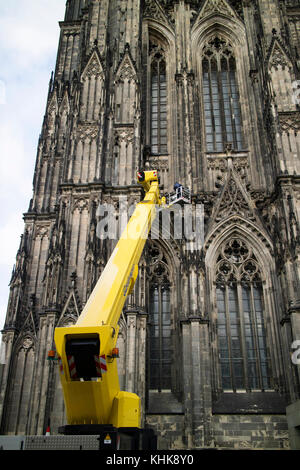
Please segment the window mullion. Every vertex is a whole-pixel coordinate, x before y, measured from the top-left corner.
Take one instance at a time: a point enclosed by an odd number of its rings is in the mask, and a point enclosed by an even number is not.
[[[157,66],[158,72],[158,84],[157,97],[158,95],[157,102],[157,112],[158,122],[157,126],[158,126],[157,132],[158,146],[158,153],[161,153],[161,66],[160,68],[161,63],[159,59]]]
[[[214,151],[216,151],[217,144],[216,143],[216,132],[215,125],[214,108],[213,101],[212,82],[211,66],[211,62],[209,59],[208,76],[209,85],[210,105],[211,121],[212,125],[213,143]]]
[[[251,283],[250,297],[251,303],[251,313],[254,336],[254,340],[256,353],[256,363],[258,374],[259,388],[263,390],[263,387],[261,365],[259,346],[258,334],[256,316],[255,305],[254,301],[253,288],[253,284]]]
[[[267,332],[265,328],[265,319],[266,321],[265,315],[266,309],[265,304],[265,300],[262,285],[259,290],[260,294],[260,298],[261,312],[263,327],[264,345],[265,357],[265,361],[267,376],[267,388],[272,388],[274,379],[270,373],[271,367],[271,360],[269,348],[269,343],[267,340]],[[260,354],[260,359],[262,360],[261,356]],[[263,375],[262,377],[262,382],[263,380]],[[256,315],[257,317],[257,313],[256,311]]]
[[[249,391],[250,389],[248,381],[248,368],[247,355],[246,344],[245,335],[244,314],[243,307],[242,294],[242,290],[240,282],[239,284],[238,282],[237,287],[238,302],[239,312],[240,332],[241,344],[241,348],[243,364],[244,380],[244,385],[246,390]]]
[[[218,56],[217,61],[217,79],[219,95],[220,116],[223,147],[223,151],[225,148],[226,141],[227,139],[226,128],[226,124],[224,106],[224,102],[222,86],[222,70],[220,56]]]
[[[151,145],[151,150],[153,153],[157,153],[157,135],[155,140],[155,137],[154,139],[155,134],[154,129],[155,129],[154,124],[157,126],[158,119],[157,114],[157,95],[156,96],[154,100],[154,95],[157,94],[158,79],[157,61],[154,57],[152,64],[151,69],[151,95],[150,99],[151,105],[151,121],[150,125]],[[156,118],[154,118],[154,112],[156,106]]]
[[[233,140],[234,148],[238,149],[237,148],[237,138],[236,129],[235,116],[233,106],[233,101],[232,92],[231,79],[230,72],[231,74],[230,62],[231,61],[227,60],[227,73],[229,97],[231,122],[232,126]],[[233,72],[235,75],[235,71],[233,68]]]
[[[146,142],[150,145],[151,145],[152,137],[152,98],[151,100],[152,92],[152,67],[151,60],[148,60],[147,63],[146,84],[146,108],[147,112],[146,125]]]
[[[226,283],[225,290],[225,302],[226,316],[225,314],[226,320],[226,328],[228,340],[228,347],[229,363],[230,371],[231,383],[233,391],[235,391],[236,390],[234,377],[232,351],[231,331],[230,324],[230,320],[229,299],[228,286]]]
[[[158,390],[161,391],[162,387],[162,331],[163,333],[162,324],[162,299],[161,286],[159,283],[158,292],[158,313],[159,333],[159,365],[158,363],[159,371],[159,381]]]

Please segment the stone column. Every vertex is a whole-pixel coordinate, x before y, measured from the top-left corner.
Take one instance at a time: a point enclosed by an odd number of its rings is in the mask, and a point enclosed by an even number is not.
[[[55,314],[51,313],[41,315],[39,334],[36,356],[35,372],[35,376],[33,380],[32,401],[31,400],[30,414],[28,420],[28,433],[35,435],[42,435],[44,431],[47,396],[49,384],[50,368],[47,359],[48,351],[52,349],[55,323]]]
[[[127,335],[126,350],[125,373],[125,390],[129,392],[135,393],[141,398],[142,425],[143,425],[144,419],[145,396],[146,370],[146,332],[147,316],[146,312],[133,309],[125,311],[127,319]]]
[[[137,317],[137,347],[136,351],[137,357],[137,372],[136,376],[137,380],[137,388],[136,386],[137,393],[141,400],[141,425],[144,426],[145,412],[146,385],[146,361],[147,351],[146,346],[147,324],[147,313],[140,311]]]
[[[136,335],[137,315],[137,311],[126,311],[127,323],[127,334],[126,357],[126,369],[125,390],[132,393],[135,393],[136,379],[135,381],[136,375]]]
[[[183,380],[184,402],[186,426],[185,435],[188,447],[195,448],[209,447],[211,445],[210,430],[211,408],[211,391],[210,362],[208,322],[199,316],[193,316],[186,320],[182,321],[183,361]]]
[[[181,320],[182,338],[182,357],[183,371],[182,375],[183,379],[183,404],[185,417],[184,436],[185,443],[188,448],[193,448],[193,441],[192,437],[193,433],[192,426],[193,417],[192,396],[192,373],[191,352],[190,329],[190,321],[186,319]]]
[[[5,355],[4,362],[2,369],[2,379],[0,385],[0,425],[1,423],[0,429],[2,429],[4,425],[5,415],[5,399],[7,391],[8,384],[9,378],[9,373],[11,365],[12,357],[12,350],[14,341],[15,333],[14,331],[5,331],[2,336],[2,344],[5,345]]]

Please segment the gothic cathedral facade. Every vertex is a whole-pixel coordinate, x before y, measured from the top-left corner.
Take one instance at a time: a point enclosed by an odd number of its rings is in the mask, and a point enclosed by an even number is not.
[[[300,4],[299,0],[68,0],[60,37],[56,67],[50,81],[46,110],[38,145],[32,199],[24,216],[25,227],[10,284],[10,295],[2,339],[5,349],[5,365],[2,378],[0,404],[1,434],[44,434],[50,419],[52,434],[67,422],[57,366],[47,360],[47,351],[53,349],[54,328],[75,323],[112,251],[115,241],[97,237],[97,209],[100,204],[113,204],[116,210],[125,196],[131,205],[142,199],[142,192],[136,181],[136,170],[158,169],[162,192],[170,192],[176,180],[191,189],[193,210],[199,203],[204,209],[204,239],[200,250],[191,249],[188,239],[158,236],[148,240],[139,265],[139,276],[120,319],[118,368],[121,388],[141,396],[143,426],[156,429],[160,449],[225,448],[252,448],[275,449],[290,448],[286,408],[299,400],[299,365],[291,360],[292,343],[300,337],[300,97]]]

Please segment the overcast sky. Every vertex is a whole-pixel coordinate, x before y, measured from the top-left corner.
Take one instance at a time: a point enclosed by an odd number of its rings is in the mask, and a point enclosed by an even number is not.
[[[64,20],[65,0],[0,0],[0,163],[0,211],[1,216],[0,231],[0,330],[4,326],[9,290],[8,286],[20,241],[20,237],[24,230],[23,213],[27,211],[32,194],[32,184],[38,139],[44,115],[50,75],[55,66],[60,31],[58,21]]]

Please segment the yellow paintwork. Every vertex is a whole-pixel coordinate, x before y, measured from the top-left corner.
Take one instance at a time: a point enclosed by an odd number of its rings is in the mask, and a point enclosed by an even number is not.
[[[55,342],[58,356],[61,360],[63,371],[60,375],[65,401],[68,424],[111,424],[116,427],[140,427],[140,399],[136,394],[120,391],[116,359],[108,358],[116,344],[119,329],[118,322],[126,299],[132,290],[138,274],[138,265],[147,237],[156,214],[156,205],[161,203],[159,195],[159,185],[156,171],[145,171],[144,176],[144,181],[140,182],[146,192],[144,200],[138,204],[111,256],[102,274],[75,325],[71,327],[55,328]],[[105,355],[107,359],[107,371],[94,381],[87,381],[71,380],[65,349],[66,343],[66,338],[90,337],[100,336],[100,347],[99,356]]]

